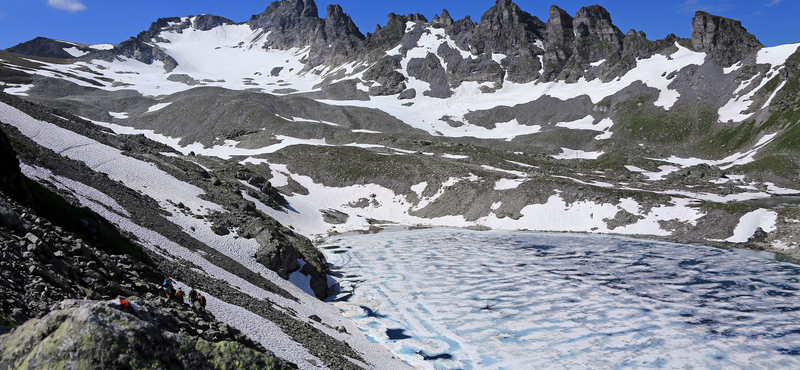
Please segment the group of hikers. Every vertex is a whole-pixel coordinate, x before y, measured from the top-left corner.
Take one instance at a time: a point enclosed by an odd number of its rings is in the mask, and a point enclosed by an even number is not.
[[[186,304],[185,298],[187,294],[183,291],[180,286],[176,291],[173,286],[171,278],[166,278],[162,285],[166,292],[166,298],[174,300],[182,304]],[[193,288],[188,292],[189,304],[193,306],[205,309],[206,303],[206,298],[201,294]]]

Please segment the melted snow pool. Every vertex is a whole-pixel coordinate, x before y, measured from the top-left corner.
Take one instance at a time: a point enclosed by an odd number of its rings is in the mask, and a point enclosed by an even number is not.
[[[607,236],[447,229],[443,228],[333,237],[322,249],[339,274],[343,292],[337,305],[352,318],[372,341],[382,343],[411,365],[426,369],[613,369],[629,368],[742,369],[800,368],[800,266],[748,256],[728,250]]]

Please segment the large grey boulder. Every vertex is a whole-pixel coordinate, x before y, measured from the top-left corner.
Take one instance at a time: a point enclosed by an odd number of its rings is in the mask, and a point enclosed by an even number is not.
[[[0,368],[31,369],[58,368],[128,369],[158,368],[203,369],[236,368],[289,369],[275,357],[249,348],[238,342],[228,341],[213,343],[193,336],[167,331],[170,321],[175,321],[169,314],[151,307],[147,315],[139,312],[139,317],[130,312],[123,311],[106,302],[73,301],[64,309],[57,310],[40,319],[32,319],[1,338],[0,343]]]
[[[294,246],[288,243],[282,243],[276,234],[268,228],[263,228],[261,231],[255,234],[255,240],[259,243],[260,247],[255,255],[256,261],[277,273],[284,279],[288,279],[288,275],[299,268],[298,258],[300,258],[300,254]]]

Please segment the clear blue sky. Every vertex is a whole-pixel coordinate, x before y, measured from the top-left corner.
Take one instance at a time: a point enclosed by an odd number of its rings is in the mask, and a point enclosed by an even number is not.
[[[63,0],[0,0],[0,50],[40,36],[86,44],[105,43],[118,43],[148,28],[150,23],[161,17],[194,15],[206,13],[223,16],[237,22],[247,21],[251,15],[261,13],[271,2],[266,0]],[[714,14],[737,19],[766,46],[800,42],[800,0],[692,0],[670,1],[610,0],[553,0],[549,1],[517,0],[517,4],[524,10],[546,22],[550,4],[556,4],[573,16],[581,7],[598,3],[609,11],[615,25],[625,32],[631,29],[645,31],[651,40],[661,39],[670,33],[683,37],[691,37],[691,20],[696,10],[704,10]],[[399,14],[420,13],[430,19],[444,8],[457,20],[469,14],[474,21],[479,21],[482,14],[495,4],[495,0],[446,1],[419,0],[389,1],[363,0],[321,0],[317,2],[321,18],[325,16],[328,3],[338,3],[354,20],[363,33],[373,32],[376,24],[386,25],[386,14],[393,12]]]

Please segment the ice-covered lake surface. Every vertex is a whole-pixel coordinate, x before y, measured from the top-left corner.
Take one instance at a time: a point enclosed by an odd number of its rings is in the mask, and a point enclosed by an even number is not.
[[[374,341],[383,343],[406,362],[423,369],[608,369],[639,368],[700,369],[747,369],[800,368],[800,266],[714,248],[608,236],[433,228],[334,237],[321,247],[339,274],[343,291],[337,304]]]

